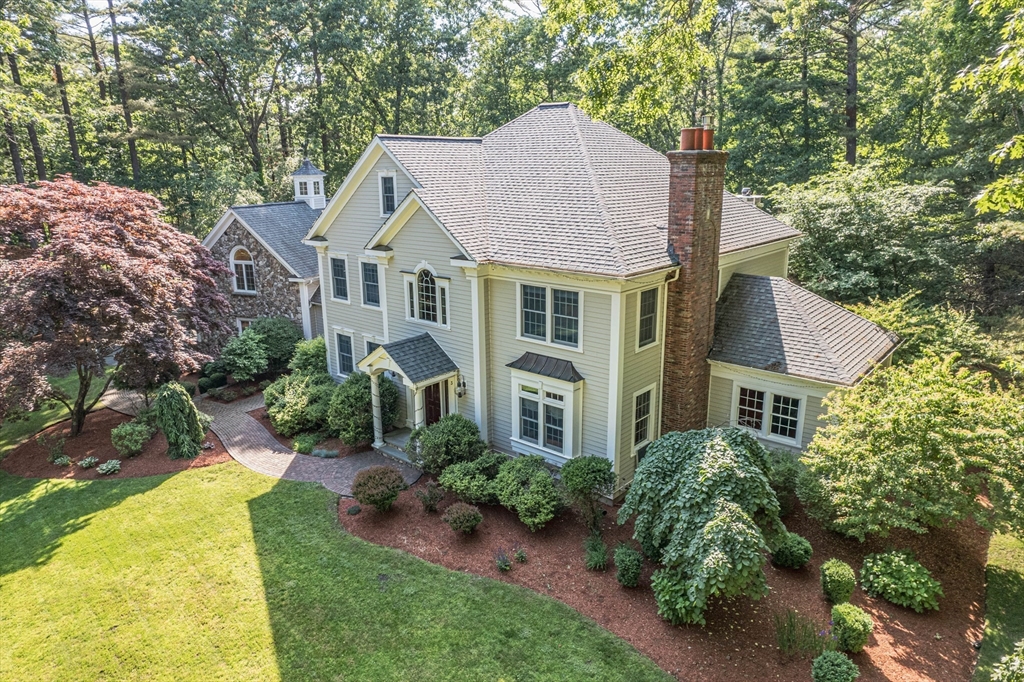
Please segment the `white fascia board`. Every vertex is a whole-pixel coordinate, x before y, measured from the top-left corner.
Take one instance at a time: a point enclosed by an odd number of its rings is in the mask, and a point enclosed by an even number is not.
[[[378,246],[387,244],[396,236],[408,221],[415,213],[417,209],[423,210],[459,250],[465,258],[472,260],[472,256],[468,252],[433,212],[425,204],[414,189],[407,196],[367,243],[364,249],[371,250]]]
[[[270,254],[296,278],[303,279],[300,274],[291,267],[274,249],[270,247],[268,243],[262,239],[258,233],[254,230],[239,216],[235,215],[237,220]]]
[[[753,378],[766,383],[795,387],[799,387],[810,395],[817,397],[824,397],[835,389],[851,388],[844,385],[825,382],[747,367],[713,360],[709,360],[712,374],[723,378],[742,381],[745,377]]]
[[[202,241],[201,244],[209,250],[224,233],[233,220],[238,218],[233,209],[229,208]]]
[[[719,267],[726,267],[740,263],[769,254],[788,249],[792,243],[801,237],[797,236],[779,240],[765,244],[729,252],[720,255],[719,262]]]

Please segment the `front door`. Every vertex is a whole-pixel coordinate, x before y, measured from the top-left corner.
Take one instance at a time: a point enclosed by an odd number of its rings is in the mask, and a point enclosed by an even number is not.
[[[425,424],[428,426],[437,422],[446,413],[445,406],[447,395],[447,380],[426,386],[424,390]]]

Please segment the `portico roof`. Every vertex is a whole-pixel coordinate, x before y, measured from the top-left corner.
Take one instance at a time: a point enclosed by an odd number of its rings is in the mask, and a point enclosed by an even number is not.
[[[396,371],[403,375],[410,385],[420,385],[432,379],[439,379],[457,372],[459,368],[429,333],[425,333],[380,346],[358,363],[359,368],[364,371],[371,371],[376,368]]]

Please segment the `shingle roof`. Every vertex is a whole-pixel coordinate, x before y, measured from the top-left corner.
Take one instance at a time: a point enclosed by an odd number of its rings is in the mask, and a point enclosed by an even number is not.
[[[516,360],[506,365],[508,367],[573,383],[583,381],[583,377],[576,369],[571,361],[563,360],[530,352],[526,352]]]
[[[383,135],[378,137],[421,186],[413,190],[470,254],[479,261],[624,277],[674,265],[667,250],[669,162],[666,157],[607,124],[592,120],[572,104],[543,104],[481,138],[441,138]],[[745,202],[725,194],[721,248],[723,253],[800,235],[797,231]]]
[[[304,201],[234,206],[230,209],[238,216],[301,277],[312,277],[318,275],[318,263],[315,249],[301,242],[320,213],[321,209],[313,209]]]
[[[854,385],[874,364],[883,360],[899,343],[899,337],[881,327],[783,278],[735,274],[726,286],[717,304],[714,343],[709,358],[717,361],[795,376],[837,385]]]
[[[388,355],[398,366],[407,379],[415,384],[458,370],[458,367],[430,335],[425,333],[382,346]]]
[[[291,176],[309,176],[313,175],[326,176],[325,172],[315,167],[309,159],[305,158],[296,171],[291,174]]]

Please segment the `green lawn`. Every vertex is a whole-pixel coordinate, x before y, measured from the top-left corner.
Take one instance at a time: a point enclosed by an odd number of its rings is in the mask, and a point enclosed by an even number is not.
[[[990,678],[992,666],[1012,650],[1014,643],[1024,638],[1024,542],[1009,535],[993,535],[990,543],[987,569],[986,608],[986,624],[983,643],[973,682],[987,682]]]
[[[54,406],[42,408],[28,414],[26,420],[7,422],[0,425],[0,460],[4,457],[6,453],[36,433],[51,425],[69,417],[67,409],[58,402]],[[77,374],[73,373],[63,378],[48,378],[51,384],[60,388],[72,396],[77,392],[79,383]],[[90,400],[98,393],[102,383],[94,381],[90,389]],[[94,409],[102,408],[101,402]]]
[[[0,472],[0,667],[3,680],[349,680],[669,680],[668,676],[627,644],[560,603],[516,586],[447,570],[392,549],[375,546],[341,532],[336,520],[336,496],[318,485],[269,479],[231,463],[166,476],[82,482],[21,479]]]

